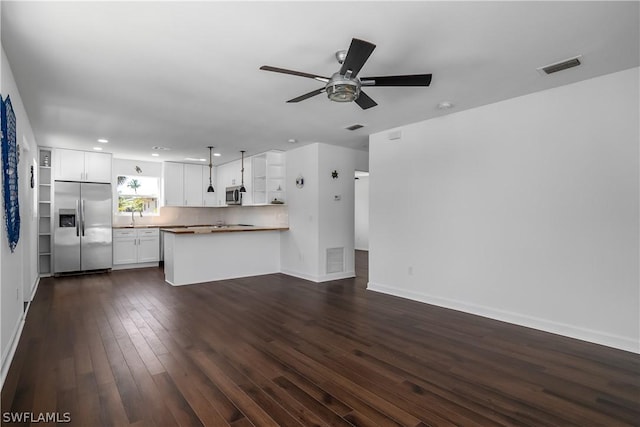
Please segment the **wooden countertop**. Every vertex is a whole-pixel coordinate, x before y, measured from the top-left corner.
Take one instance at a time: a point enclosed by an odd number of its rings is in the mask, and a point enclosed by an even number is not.
[[[225,226],[200,226],[178,227],[161,228],[161,231],[177,234],[202,234],[226,232],[239,232],[262,231],[277,231],[288,230],[289,227],[259,226],[233,225],[227,225]]]
[[[154,225],[143,225],[127,226],[121,225],[119,226],[112,226],[112,229],[138,229],[157,228],[161,228],[166,227],[168,226]],[[180,225],[173,225],[170,227],[183,227]]]

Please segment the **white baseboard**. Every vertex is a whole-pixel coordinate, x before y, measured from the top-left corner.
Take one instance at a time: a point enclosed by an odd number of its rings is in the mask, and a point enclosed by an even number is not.
[[[356,276],[354,271],[339,273],[334,273],[326,275],[319,276],[311,275],[305,273],[301,273],[288,270],[281,270],[281,273],[298,278],[317,283],[343,279],[348,278],[352,278]]]
[[[29,299],[26,310],[24,310],[15,327],[7,351],[2,356],[2,361],[0,369],[0,387],[4,387],[4,382],[16,351],[25,323],[27,314],[36,292],[39,284],[40,279],[38,276],[35,283],[32,288],[32,292]]]
[[[302,273],[284,269],[283,270],[282,268],[281,273],[287,275],[301,279],[317,283],[318,281],[316,276],[309,275],[305,273]]]
[[[40,277],[38,277],[37,276],[36,281],[32,289],[32,291],[29,300],[29,307],[34,298],[39,285],[40,279]],[[25,311],[25,315],[26,317],[26,313]],[[27,310],[28,312],[28,307]]]
[[[640,354],[640,341],[635,339],[616,335],[541,318],[534,317],[457,300],[438,297],[418,292],[410,291],[369,281],[367,289],[378,292],[464,312],[488,318],[544,331],[606,346]]]

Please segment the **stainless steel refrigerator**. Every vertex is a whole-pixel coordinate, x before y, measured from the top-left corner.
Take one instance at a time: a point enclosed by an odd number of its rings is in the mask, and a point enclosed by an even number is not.
[[[108,269],[112,268],[112,231],[111,227],[112,193],[110,184],[88,183],[55,181],[54,202],[55,212],[54,223],[54,273],[59,273]]]

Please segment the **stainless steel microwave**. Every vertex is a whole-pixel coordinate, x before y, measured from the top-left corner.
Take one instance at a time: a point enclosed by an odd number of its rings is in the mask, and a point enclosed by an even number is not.
[[[233,186],[231,187],[226,187],[225,193],[226,195],[226,205],[242,205],[242,194],[243,194],[240,190],[241,186]]]

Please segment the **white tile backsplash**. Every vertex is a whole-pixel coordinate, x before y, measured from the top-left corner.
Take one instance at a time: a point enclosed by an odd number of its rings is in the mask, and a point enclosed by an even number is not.
[[[183,225],[211,225],[221,222],[227,224],[247,224],[265,226],[288,226],[288,211],[287,206],[277,205],[267,205],[263,206],[247,206],[198,208],[188,207],[162,207],[158,216],[140,216],[135,213],[135,225],[156,225],[160,226]],[[113,226],[126,226],[131,224],[131,215],[114,215],[113,220]]]

